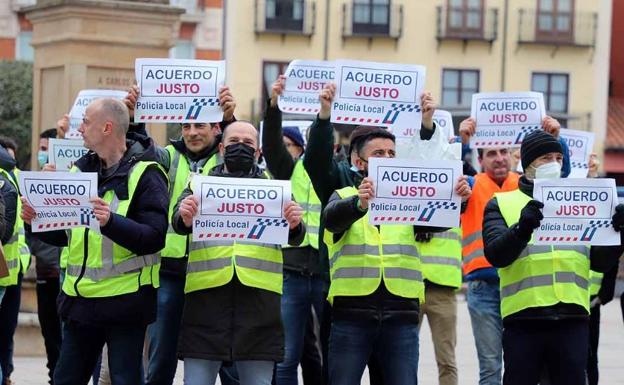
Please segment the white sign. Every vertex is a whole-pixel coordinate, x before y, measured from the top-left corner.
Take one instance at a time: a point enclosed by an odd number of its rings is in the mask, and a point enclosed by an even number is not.
[[[387,158],[369,158],[369,175],[374,185],[375,197],[369,204],[369,216],[371,224],[404,224],[423,225],[437,227],[458,227],[461,205],[461,197],[454,192],[455,183],[462,174],[462,161],[442,161],[397,159]]]
[[[50,138],[49,141],[48,151],[49,157],[49,163],[54,164],[56,168],[56,171],[69,171],[75,162],[89,151],[85,148],[83,140],[73,140]]]
[[[68,229],[78,227],[88,227],[99,232],[99,223],[93,212],[93,205],[89,199],[97,197],[97,173],[52,172],[34,172],[24,171],[19,174],[19,184],[22,195],[34,209],[37,216],[32,222],[32,232],[39,232]]]
[[[289,224],[283,216],[283,211],[286,205],[291,199],[291,186],[290,181],[242,178],[232,178],[201,176],[194,176],[191,183],[194,194],[200,202],[198,215],[193,219],[193,241],[206,241],[224,239],[242,242],[276,244],[280,245],[288,243]]]
[[[454,131],[454,127],[451,113],[445,110],[435,110],[433,117],[433,120],[436,126],[436,130],[442,132],[442,137],[450,139],[455,137]],[[397,140],[404,139],[410,139],[415,136],[420,135],[420,127],[415,128],[404,128],[396,129],[388,128],[395,136]]]
[[[220,122],[224,114],[219,105],[219,90],[225,83],[225,61],[217,61],[170,59],[136,59],[135,66],[136,77],[139,82],[140,93],[135,110],[135,122],[176,122],[181,123],[190,122],[207,123]]]
[[[66,139],[82,139],[82,135],[78,130],[82,121],[87,106],[94,100],[100,98],[111,98],[123,100],[128,93],[124,91],[100,89],[89,89],[80,91],[69,113],[70,119],[70,124],[69,129],[65,136]]]
[[[335,74],[334,62],[320,61],[293,60],[289,65],[286,71],[286,75],[285,88],[283,94],[279,97],[278,102],[279,109],[284,112],[311,115],[316,115],[320,110],[319,94],[326,84],[330,82],[334,82]]]
[[[593,132],[589,132],[566,129],[560,129],[560,135],[565,141],[568,146],[570,158],[571,171],[568,177],[571,178],[586,178],[589,170],[589,161],[591,153],[592,154],[595,135]]]
[[[618,203],[617,193],[614,179],[539,179],[535,180],[533,197],[544,204],[543,213],[544,217],[539,228],[534,231],[533,238],[535,244],[573,244],[596,245],[620,245],[620,234],[614,230],[611,223],[613,214]]]
[[[516,93],[481,93],[473,94],[471,115],[476,121],[476,134],[471,138],[470,146],[474,148],[497,147],[519,147],[526,135],[536,129],[540,129],[542,120],[545,116],[545,110],[543,94],[535,92],[518,92]]]
[[[425,81],[426,70],[424,66],[340,60],[336,62],[336,96],[332,104],[331,119],[332,123],[353,124],[363,124],[371,126],[394,127],[398,128],[409,127],[420,127],[422,118],[420,99]]]

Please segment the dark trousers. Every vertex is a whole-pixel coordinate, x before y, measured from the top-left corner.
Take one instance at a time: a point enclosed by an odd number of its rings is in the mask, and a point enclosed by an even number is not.
[[[142,357],[146,326],[142,325],[118,326],[99,326],[67,321],[63,327],[63,342],[59,359],[54,376],[54,385],[87,385],[102,351],[103,345],[107,344],[108,354],[108,362],[112,385],[135,385],[142,384]]]
[[[596,305],[591,309],[589,325],[589,350],[587,370],[588,385],[597,385],[599,380],[598,357],[598,351],[600,328],[600,305]]]
[[[312,307],[308,320],[304,337],[303,349],[303,353],[301,357],[301,362],[302,374],[304,385],[323,385],[323,370],[322,349],[320,333],[320,318],[323,314],[317,314],[314,308]]]
[[[589,326],[587,320],[569,320],[555,321],[538,320],[534,321],[517,321],[504,326],[503,337],[504,371],[503,385],[534,385],[540,382],[540,377],[544,370],[548,371],[552,385],[585,385],[585,372],[589,342]]]
[[[62,339],[61,322],[58,316],[56,302],[60,289],[60,280],[57,276],[56,278],[47,278],[37,279],[36,288],[37,294],[38,316],[47,356],[47,366],[49,374],[50,384],[52,384],[55,369],[60,353]]]
[[[21,292],[22,274],[20,273],[18,277],[18,281],[17,285],[10,286],[6,287],[6,291],[0,306],[0,369],[2,370],[4,381],[10,378],[13,371],[13,364],[14,336],[17,325],[21,296]]]

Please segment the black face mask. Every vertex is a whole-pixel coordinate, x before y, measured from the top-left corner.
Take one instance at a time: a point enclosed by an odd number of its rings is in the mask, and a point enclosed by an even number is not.
[[[225,147],[224,160],[225,165],[229,173],[250,173],[255,163],[255,150],[254,148],[243,143],[234,143],[236,144],[231,144]]]

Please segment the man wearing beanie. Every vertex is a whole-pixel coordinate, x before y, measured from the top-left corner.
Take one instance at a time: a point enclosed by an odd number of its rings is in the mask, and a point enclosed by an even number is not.
[[[563,156],[560,142],[551,135],[541,130],[536,130],[526,137],[521,147],[521,161],[526,173],[519,179],[519,188],[515,191],[496,193],[485,209],[483,224],[483,234],[485,257],[498,271],[500,277],[501,311],[503,321],[504,385],[533,385],[539,383],[542,372],[548,372],[553,385],[584,385],[588,346],[589,294],[589,269],[604,272],[616,263],[623,250],[622,246],[539,246],[533,245],[532,234],[543,218],[541,202],[532,199],[534,179],[560,179]],[[619,232],[624,225],[624,205],[619,205],[613,218],[613,227]]]

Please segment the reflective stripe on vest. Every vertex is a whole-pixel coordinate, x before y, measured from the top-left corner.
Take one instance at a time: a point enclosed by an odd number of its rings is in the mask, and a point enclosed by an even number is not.
[[[294,199],[303,209],[302,220],[306,227],[306,233],[304,239],[301,244],[295,247],[304,247],[309,245],[318,250],[319,244],[319,230],[322,205],[313,187],[310,179],[303,165],[303,162],[300,158],[296,163],[291,176],[292,192]],[[292,247],[288,245],[283,245],[283,248]]]
[[[462,259],[461,228],[454,228],[440,233],[433,233],[431,240],[424,242],[416,242],[417,249],[421,255],[422,269],[424,279],[435,284],[448,287],[459,288],[462,282],[462,273],[461,269]]]
[[[191,174],[191,166],[185,156],[184,156],[171,145],[165,148],[169,152],[170,160],[170,165],[168,173],[169,183],[169,199],[168,224],[165,247],[161,250],[160,254],[162,257],[175,258],[181,258],[185,256],[190,236],[177,234],[174,229],[170,221],[173,215],[173,211],[178,200],[184,189],[189,186]],[[207,175],[219,162],[219,157],[215,154],[206,161],[201,170],[201,175]]]
[[[529,308],[540,307],[547,307],[562,303],[575,304],[585,308],[589,314],[589,247],[581,245],[559,245],[555,246],[543,245],[533,245],[533,237],[527,246],[510,266],[498,269],[501,291],[501,314],[503,318]],[[495,194],[500,211],[508,227],[510,227],[518,222],[522,210],[531,199],[519,190]]]
[[[21,241],[20,231],[23,231],[23,221],[20,216],[21,208],[21,201],[18,193],[17,197],[16,208],[16,216],[12,231],[12,234],[8,241],[3,246],[4,255],[9,273],[9,275],[0,279],[0,287],[4,287],[16,285],[18,281],[18,276],[20,271],[20,267],[22,264],[20,260],[20,239]],[[19,190],[12,176],[5,170],[0,168],[0,173],[16,190],[17,193]]]
[[[474,178],[474,185],[472,189],[472,194],[466,205],[466,209],[461,216],[461,224],[463,236],[462,243],[463,267],[463,274],[467,275],[474,271],[479,269],[492,267],[485,258],[482,236],[482,227],[484,210],[487,204],[495,193],[516,190],[518,186],[519,175],[510,171],[502,186],[498,186],[486,173],[479,173]]]
[[[75,228],[70,230],[68,257],[66,275],[62,291],[71,296],[98,297],[108,297],[136,292],[143,285],[151,285],[158,288],[158,272],[159,256],[155,254],[138,256],[104,236],[84,228]],[[154,166],[165,175],[164,170],[154,162],[139,162],[133,166],[128,175],[128,199],[120,201],[112,189],[106,192],[102,198],[108,202],[111,212],[121,216],[125,216],[132,201],[140,178],[148,167]]]
[[[590,296],[594,296],[598,295],[602,285],[602,282],[604,274],[602,273],[597,272],[593,271],[590,271]]]
[[[415,244],[413,226],[405,225],[382,225],[378,228],[368,224],[368,213],[352,224],[353,225],[334,243],[334,235],[326,229],[324,238],[328,246],[330,258],[330,271],[331,283],[328,297],[331,303],[335,296],[365,296],[374,292],[381,283],[382,279],[389,292],[398,297],[424,299],[424,288],[420,257]],[[351,186],[337,191],[341,198],[346,198],[357,194],[357,190]]]

